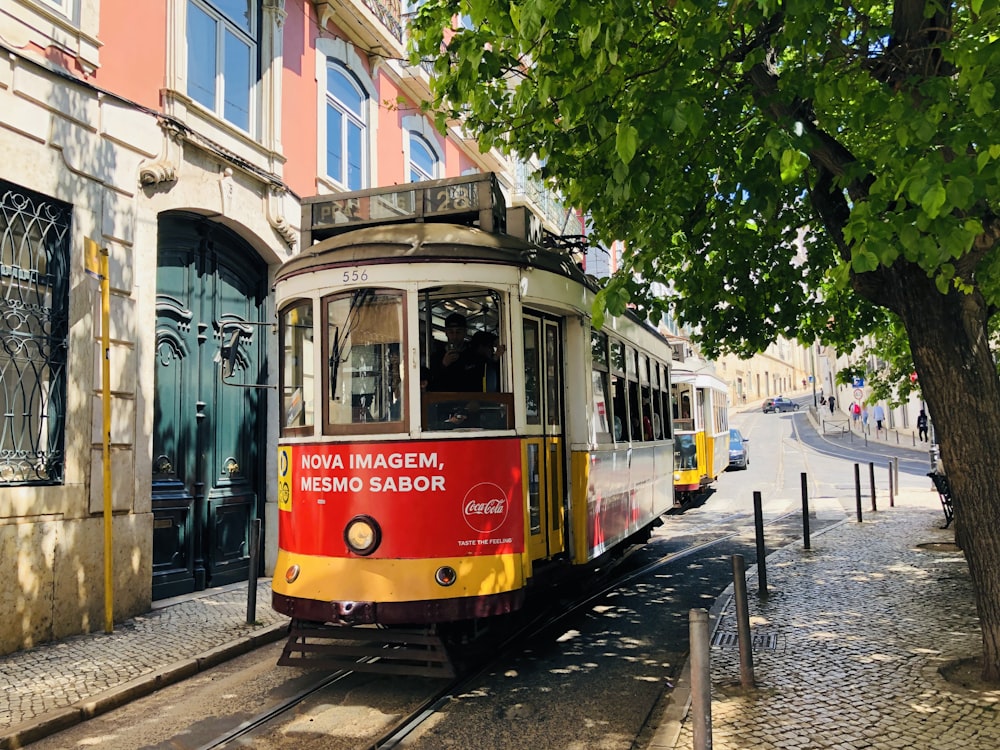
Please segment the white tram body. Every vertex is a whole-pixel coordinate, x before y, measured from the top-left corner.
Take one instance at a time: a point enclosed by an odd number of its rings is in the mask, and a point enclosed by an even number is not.
[[[315,623],[405,625],[466,621],[515,611],[529,592],[553,581],[545,572],[568,571],[595,564],[631,544],[644,542],[661,515],[673,506],[669,345],[646,325],[630,317],[608,318],[602,331],[591,329],[591,309],[596,288],[567,253],[503,234],[504,208],[492,175],[472,176],[307,200],[305,215],[316,242],[276,272],[275,292],[279,329],[279,553],[273,584],[273,607],[299,621]],[[500,356],[481,360],[469,356],[467,369],[476,375],[463,390],[441,390],[447,322],[463,316],[470,336],[483,331],[498,336]]]

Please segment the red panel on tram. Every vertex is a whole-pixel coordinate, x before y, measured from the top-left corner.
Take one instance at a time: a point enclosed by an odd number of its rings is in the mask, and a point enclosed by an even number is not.
[[[282,447],[279,457],[279,479],[290,487],[290,502],[279,502],[279,541],[281,548],[290,552],[339,557],[353,556],[342,539],[346,524],[357,515],[370,515],[381,527],[382,539],[372,558],[418,558],[519,553],[524,550],[524,524],[522,514],[521,449],[518,439],[294,445]]]

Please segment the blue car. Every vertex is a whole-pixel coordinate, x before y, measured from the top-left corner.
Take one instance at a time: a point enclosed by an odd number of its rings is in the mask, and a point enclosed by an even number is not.
[[[739,429],[735,428],[730,428],[729,456],[729,469],[739,468],[746,469],[749,465],[749,455],[748,444],[749,440],[743,436]]]

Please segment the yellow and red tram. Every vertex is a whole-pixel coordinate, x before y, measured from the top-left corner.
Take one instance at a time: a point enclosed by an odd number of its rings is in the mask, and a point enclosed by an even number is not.
[[[669,343],[633,317],[608,318],[600,331],[591,327],[591,306],[597,289],[565,250],[547,247],[539,239],[506,235],[503,198],[492,175],[478,175],[309,199],[303,212],[314,242],[277,271],[274,287],[279,325],[279,551],[273,583],[273,607],[298,621],[331,625],[431,626],[472,621],[516,611],[549,571],[569,572],[596,565],[627,546],[645,541],[661,515],[673,505]],[[464,377],[445,377],[440,370],[461,361]],[[523,214],[512,224],[532,226]]]

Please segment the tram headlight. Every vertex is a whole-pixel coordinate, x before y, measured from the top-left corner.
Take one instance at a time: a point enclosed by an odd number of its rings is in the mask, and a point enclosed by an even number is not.
[[[381,531],[379,525],[371,517],[364,515],[355,516],[347,525],[344,534],[344,540],[350,550],[358,555],[365,556],[369,555],[375,551],[381,542]]]
[[[452,586],[457,579],[457,572],[450,566],[441,566],[435,573],[435,579],[438,584],[444,587]]]

